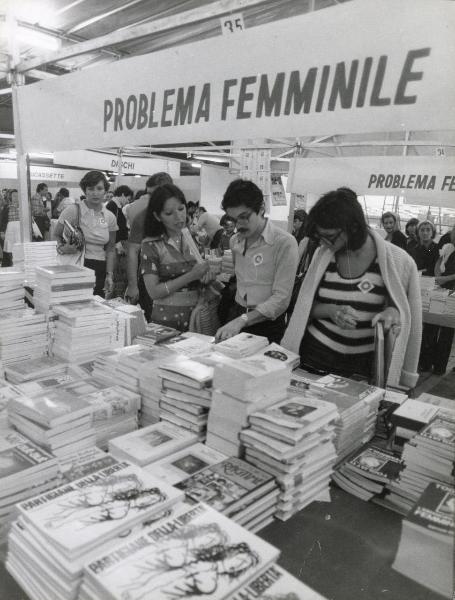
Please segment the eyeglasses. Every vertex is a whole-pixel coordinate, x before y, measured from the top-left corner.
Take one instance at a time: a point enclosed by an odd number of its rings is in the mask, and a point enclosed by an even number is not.
[[[313,238],[317,241],[321,241],[327,244],[328,245],[334,245],[335,243],[343,232],[342,228],[338,232],[331,235],[326,235],[320,234],[316,231],[313,236]]]
[[[230,220],[234,222],[234,224],[236,224],[240,221],[245,222],[249,221],[249,219],[254,212],[253,210],[252,210],[247,213],[243,213],[238,216],[237,218],[230,216]]]

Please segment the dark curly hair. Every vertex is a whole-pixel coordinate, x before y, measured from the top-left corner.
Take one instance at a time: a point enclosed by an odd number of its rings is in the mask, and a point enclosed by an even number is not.
[[[86,173],[79,183],[80,187],[85,194],[87,188],[92,187],[96,185],[100,182],[102,182],[104,186],[106,192],[109,188],[109,183],[107,179],[104,174],[100,171],[90,171]]]
[[[354,250],[358,249],[365,243],[368,233],[368,227],[363,210],[358,200],[355,192],[348,188],[342,187],[324,194],[310,210],[306,227],[307,235],[313,239],[318,239],[317,228],[332,229],[340,229],[346,233],[347,237],[347,248]]]
[[[175,198],[181,202],[186,208],[187,206],[185,197],[182,191],[176,186],[172,184],[166,184],[156,187],[155,189],[150,195],[144,223],[144,237],[154,237],[159,236],[166,232],[163,223],[157,219],[155,215],[160,215],[163,210],[166,201],[171,198]]]
[[[264,200],[262,192],[258,186],[249,180],[238,179],[231,182],[225,192],[223,198],[221,205],[222,210],[226,211],[229,208],[237,207],[242,205],[252,209],[254,212],[259,213],[263,205]]]

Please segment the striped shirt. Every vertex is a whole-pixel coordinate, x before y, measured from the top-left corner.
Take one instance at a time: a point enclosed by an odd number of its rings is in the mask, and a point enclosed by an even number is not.
[[[360,314],[360,318],[355,329],[343,329],[339,327],[329,319],[314,319],[307,328],[307,332],[323,345],[338,353],[347,354],[361,354],[370,352],[374,350],[374,330],[371,325],[372,318],[384,309],[387,293],[377,260],[375,259],[361,276],[352,278],[344,278],[339,274],[335,260],[331,261],[320,284],[316,297],[315,302],[350,306]]]

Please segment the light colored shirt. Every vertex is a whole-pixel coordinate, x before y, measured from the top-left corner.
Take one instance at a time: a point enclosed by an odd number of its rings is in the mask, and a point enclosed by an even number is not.
[[[105,245],[109,242],[109,233],[119,230],[115,215],[104,207],[99,212],[89,208],[83,200],[79,205],[81,210],[80,215],[80,226],[84,234],[85,242],[85,258],[95,260],[106,261]],[[78,215],[76,204],[65,209],[61,214],[58,220],[60,224],[64,225],[65,218],[73,225],[77,225]]]
[[[232,251],[237,285],[236,300],[238,304],[256,309],[268,319],[275,319],[284,313],[290,301],[298,263],[298,249],[296,240],[293,236],[267,220],[265,227],[260,236],[245,252],[245,240],[240,238],[239,234],[234,234],[231,239],[230,247]]]
[[[138,215],[141,215],[141,219],[145,219],[145,213],[147,209],[150,197],[150,194],[145,194],[133,202],[124,206],[122,210],[127,222],[128,227],[131,228],[134,221]],[[142,239],[140,241],[134,243],[141,243]]]

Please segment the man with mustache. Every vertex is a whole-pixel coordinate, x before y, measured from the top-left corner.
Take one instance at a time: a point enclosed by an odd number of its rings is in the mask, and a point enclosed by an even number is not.
[[[216,332],[216,341],[223,341],[243,331],[267,337],[269,341],[279,343],[285,331],[285,312],[290,300],[298,261],[297,243],[293,236],[275,225],[265,216],[265,208],[263,195],[260,189],[251,181],[239,179],[230,183],[223,197],[222,208],[237,225],[237,233],[233,235],[230,242],[237,281],[237,291],[234,305],[231,311],[231,319]]]

